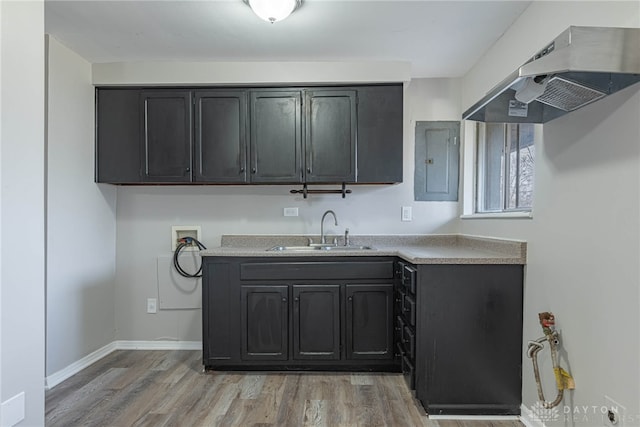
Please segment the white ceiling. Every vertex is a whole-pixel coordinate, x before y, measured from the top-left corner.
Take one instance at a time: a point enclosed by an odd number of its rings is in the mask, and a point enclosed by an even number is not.
[[[174,1],[148,1],[45,0],[45,31],[92,63],[152,60],[216,61],[409,61],[412,65],[412,77],[456,77],[464,75],[482,55],[505,31],[529,5],[531,1],[428,1],[304,0],[302,7],[284,21],[270,24],[259,19],[242,0]]]

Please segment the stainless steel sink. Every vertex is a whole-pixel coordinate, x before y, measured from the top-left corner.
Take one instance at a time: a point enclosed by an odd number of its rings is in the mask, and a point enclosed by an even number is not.
[[[269,251],[292,251],[301,252],[316,251],[321,249],[323,247],[317,246],[275,246],[266,250]]]
[[[356,246],[350,245],[348,246],[329,246],[322,248],[325,250],[334,251],[347,250],[373,250],[375,249],[369,246]]]
[[[367,246],[363,246],[351,245],[347,246],[325,245],[315,245],[311,246],[275,246],[266,250],[269,251],[296,252],[328,251],[353,251],[374,250],[374,248]]]

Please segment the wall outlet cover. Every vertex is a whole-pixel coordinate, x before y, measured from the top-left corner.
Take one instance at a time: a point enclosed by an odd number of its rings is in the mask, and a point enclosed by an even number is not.
[[[298,208],[296,207],[287,207],[283,209],[283,215],[286,217],[297,217],[298,215]]]
[[[155,298],[148,298],[147,301],[147,313],[151,313],[152,314],[157,313],[157,299]]]

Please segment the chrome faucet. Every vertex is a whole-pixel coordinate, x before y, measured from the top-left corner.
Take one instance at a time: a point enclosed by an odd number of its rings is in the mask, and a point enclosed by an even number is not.
[[[338,226],[338,223],[337,218],[335,214],[332,210],[327,210],[323,215],[321,221],[321,244],[326,244],[326,238],[324,232],[324,223],[325,217],[329,214],[333,215],[335,222],[335,226]]]

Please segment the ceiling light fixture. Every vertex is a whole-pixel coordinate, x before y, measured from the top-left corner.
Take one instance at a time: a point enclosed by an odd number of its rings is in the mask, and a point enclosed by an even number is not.
[[[303,0],[242,0],[247,4],[248,4],[256,15],[267,22],[273,23],[277,21],[280,21],[286,18],[294,11],[301,6]]]

